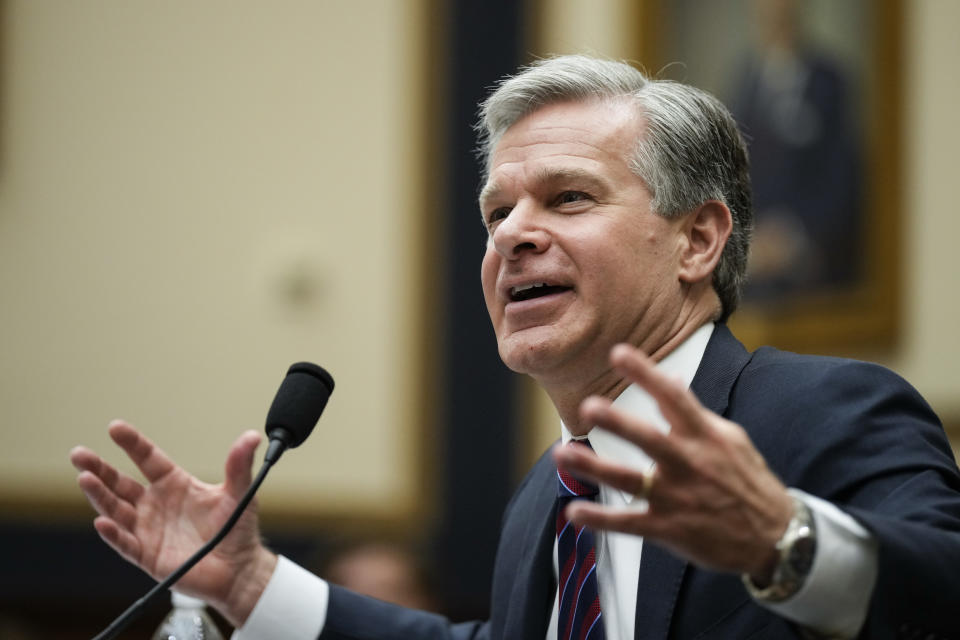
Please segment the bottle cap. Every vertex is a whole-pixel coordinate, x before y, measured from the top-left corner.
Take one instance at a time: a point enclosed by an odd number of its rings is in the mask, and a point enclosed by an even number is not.
[[[180,593],[176,591],[171,591],[172,596],[171,597],[172,603],[174,607],[189,608],[202,608],[206,607],[206,603],[203,600]]]

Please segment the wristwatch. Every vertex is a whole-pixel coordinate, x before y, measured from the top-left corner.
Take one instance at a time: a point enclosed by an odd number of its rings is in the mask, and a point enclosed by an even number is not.
[[[812,512],[802,500],[795,496],[791,496],[794,504],[794,513],[783,535],[775,545],[778,554],[778,560],[769,585],[762,588],[756,586],[748,574],[743,574],[741,578],[752,598],[768,602],[780,602],[796,594],[803,585],[812,568],[817,546],[816,525]]]

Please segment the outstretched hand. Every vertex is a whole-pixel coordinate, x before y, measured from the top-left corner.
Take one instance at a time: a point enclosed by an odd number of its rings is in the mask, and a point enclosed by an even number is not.
[[[657,463],[653,475],[645,480],[642,471],[600,459],[582,447],[557,447],[553,453],[558,464],[571,473],[647,498],[649,509],[609,507],[577,500],[566,509],[569,520],[592,528],[614,530],[640,535],[655,541],[702,567],[750,574],[759,585],[768,580],[776,558],[775,543],[784,532],[793,512],[792,499],[740,426],[704,408],[691,392],[656,369],[650,359],[629,345],[619,345],[611,351],[611,363],[626,379],[643,387],[655,400],[672,429],[666,434],[650,424],[613,407],[608,399],[590,396],[581,404],[581,418],[585,424],[597,425],[638,445]]]
[[[122,556],[158,580],[164,579],[218,532],[239,502],[252,480],[251,469],[255,451],[262,437],[255,431],[244,432],[230,448],[225,465],[225,481],[217,486],[202,482],[177,465],[157,446],[132,426],[122,421],[113,421],[109,427],[109,434],[137,466],[146,480],[145,485],[118,470],[88,448],[79,445],[70,452],[70,461],[79,470],[78,484],[98,514],[93,524],[101,538]],[[249,614],[273,570],[276,559],[260,542],[256,504],[254,500],[232,530],[217,547],[176,583],[178,590],[201,597],[221,611],[232,624],[239,627]]]

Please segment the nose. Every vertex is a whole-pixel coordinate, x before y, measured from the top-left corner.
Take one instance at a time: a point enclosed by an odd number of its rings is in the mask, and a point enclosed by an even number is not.
[[[508,216],[498,223],[491,236],[490,240],[498,253],[507,259],[517,259],[528,253],[543,253],[550,245],[550,234],[546,227],[542,212],[538,211],[537,207],[530,203],[518,203],[510,212]]]

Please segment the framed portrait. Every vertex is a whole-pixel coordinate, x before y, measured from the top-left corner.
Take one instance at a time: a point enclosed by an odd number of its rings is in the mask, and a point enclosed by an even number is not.
[[[742,305],[730,323],[750,347],[766,344],[803,351],[850,352],[888,348],[895,342],[898,328],[900,256],[900,158],[901,9],[899,0],[711,0],[646,0],[642,6],[641,61],[649,74],[692,84],[713,93],[731,108],[748,143],[751,159],[755,225],[749,275]]]

